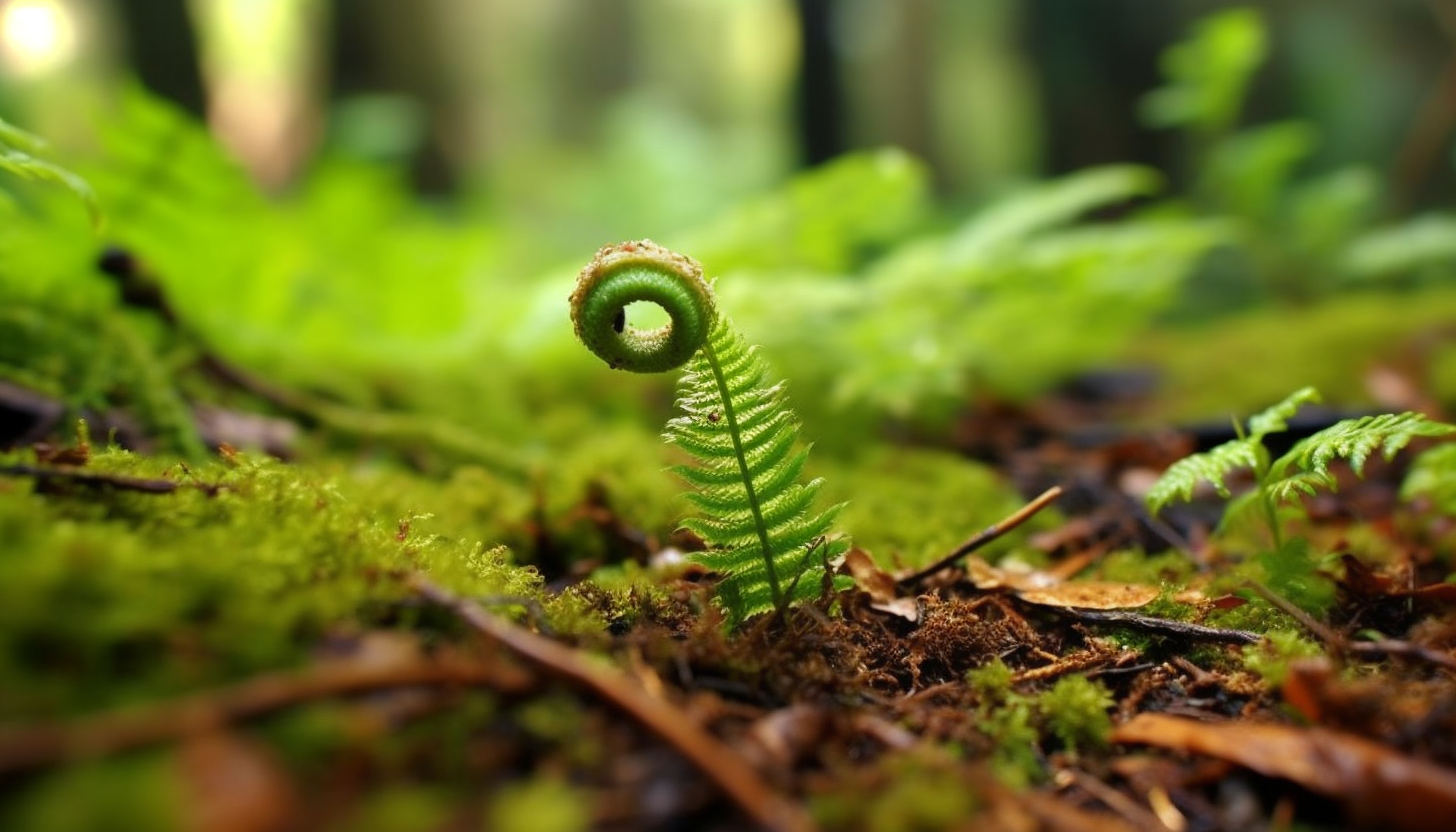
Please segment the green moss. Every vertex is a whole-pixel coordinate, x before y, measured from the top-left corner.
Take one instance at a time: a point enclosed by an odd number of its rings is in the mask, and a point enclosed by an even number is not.
[[[1267,633],[1265,641],[1244,647],[1242,653],[1246,668],[1262,677],[1272,687],[1279,687],[1287,677],[1289,664],[1300,659],[1322,656],[1325,652],[1322,646],[1293,631],[1287,630],[1278,630]]]
[[[1095,569],[1096,577],[1102,580],[1117,582],[1181,587],[1185,587],[1196,571],[1194,564],[1186,555],[1172,550],[1150,556],[1138,550],[1125,549],[1112,552],[1098,560]]]
[[[1304,385],[1318,387],[1332,403],[1353,404],[1369,402],[1363,374],[1357,371],[1378,361],[1398,365],[1419,345],[1422,332],[1435,332],[1456,316],[1456,289],[1431,288],[1409,292],[1360,291],[1336,296],[1299,308],[1294,315],[1288,307],[1266,307],[1199,326],[1178,325],[1153,330],[1133,342],[1125,357],[1129,362],[1159,368],[1164,376],[1155,403],[1143,416],[1149,425],[1227,418],[1229,414],[1252,412]],[[1429,392],[1444,401],[1456,396],[1456,375],[1450,349],[1438,353]]]
[[[246,457],[185,468],[173,462],[113,450],[94,453],[87,471],[166,480],[184,486],[167,495],[61,485],[59,494],[41,494],[25,479],[0,480],[0,565],[8,579],[0,585],[0,685],[10,692],[0,704],[0,719],[29,719],[163,695],[265,671],[306,664],[318,639],[337,628],[412,627],[420,614],[399,576],[418,570],[450,589],[466,596],[522,599],[546,610],[545,625],[563,634],[599,632],[604,623],[576,598],[548,599],[534,570],[513,564],[509,550],[484,545],[469,526],[448,529],[425,515],[406,517],[376,511],[367,492],[273,461]],[[497,611],[525,613],[524,603]],[[404,499],[395,494],[387,502],[396,507]]]
[[[1044,777],[1039,750],[1040,735],[1034,721],[1036,707],[1033,697],[1016,692],[1013,688],[1013,671],[998,657],[985,665],[967,672],[966,680],[978,696],[976,712],[978,729],[994,743],[988,763],[999,780],[1015,788],[1024,788]]]
[[[1106,745],[1112,728],[1109,712],[1115,703],[1105,687],[1099,683],[1082,676],[1073,675],[1061,678],[1038,699],[1038,708],[1051,731],[1069,751],[1075,752],[1080,749],[1099,748]]]
[[[531,781],[512,784],[501,789],[494,795],[481,828],[487,830],[531,830],[535,832],[581,832],[591,828],[592,814],[588,795],[562,781],[539,777]]]
[[[182,829],[184,798],[173,759],[165,755],[144,755],[120,758],[55,770],[43,776],[11,803],[0,801],[0,828],[33,832],[73,832],[77,830],[107,830],[111,832],[165,832]]]
[[[909,567],[923,566],[948,553],[968,537],[1019,508],[1024,502],[1007,482],[990,468],[955,454],[929,450],[878,447],[854,458],[815,460],[815,471],[824,475],[827,502],[848,501],[837,524],[852,536],[856,544],[872,553],[881,565],[889,567],[898,562]],[[980,554],[991,557],[1009,551],[1025,538],[1026,530],[1021,530],[995,542]],[[1043,512],[1024,529],[1046,528],[1055,523],[1054,512]]]
[[[427,830],[440,829],[451,816],[458,797],[447,790],[421,786],[395,786],[368,796],[341,821],[329,826],[327,832],[396,832],[400,830]]]
[[[972,816],[978,806],[978,798],[971,775],[954,756],[937,747],[923,746],[885,759],[875,773],[876,783],[812,797],[809,808],[816,819],[824,828],[873,832],[926,832],[954,828]]]

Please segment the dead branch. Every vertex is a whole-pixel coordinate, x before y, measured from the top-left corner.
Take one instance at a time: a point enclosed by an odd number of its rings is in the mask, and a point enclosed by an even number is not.
[[[952,565],[957,561],[1009,532],[1025,522],[1048,505],[1062,494],[1061,486],[1053,486],[1016,512],[969,538],[949,554],[930,565],[897,582],[902,586],[910,586]]]
[[[785,832],[814,832],[814,822],[800,807],[769,787],[738,753],[699,727],[692,717],[667,700],[653,698],[622,672],[591,662],[572,649],[496,617],[471,600],[460,598],[417,573],[408,582],[421,597],[449,609],[480,633],[541,667],[544,671],[592,693],[614,706],[678,751],[741,808],[746,815],[765,828]]]
[[[156,703],[52,724],[0,727],[0,774],[51,764],[77,757],[103,756],[207,732],[223,725],[264,715],[300,703],[394,688],[424,685],[486,686],[496,690],[519,691],[533,683],[528,675],[507,665],[438,657],[425,657],[382,664],[373,661],[323,663],[301,671],[267,673],[231,686]]]

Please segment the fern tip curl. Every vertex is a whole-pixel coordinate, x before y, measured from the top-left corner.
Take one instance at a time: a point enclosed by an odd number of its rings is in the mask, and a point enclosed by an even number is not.
[[[579,340],[612,368],[644,373],[664,372],[686,364],[709,338],[716,315],[716,306],[710,286],[698,261],[645,239],[604,246],[582,270],[570,299],[572,321]],[[625,310],[631,303],[650,302],[662,306],[671,321],[663,327],[643,331],[625,323]]]

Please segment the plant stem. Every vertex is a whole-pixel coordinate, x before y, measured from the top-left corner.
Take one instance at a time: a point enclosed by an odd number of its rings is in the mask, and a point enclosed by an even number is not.
[[[740,431],[728,388],[710,338],[700,347],[712,371],[722,405],[726,422],[755,526],[776,612],[782,617],[785,611],[785,600],[781,591],[776,573],[767,529],[763,518],[759,500],[756,494],[743,449]]]

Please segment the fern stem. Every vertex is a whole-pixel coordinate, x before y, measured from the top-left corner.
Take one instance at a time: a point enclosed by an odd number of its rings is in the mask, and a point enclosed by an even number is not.
[[[702,345],[702,353],[711,368],[723,410],[723,417],[727,426],[754,523],[775,609],[780,616],[785,612],[785,602],[778,581],[767,527],[762,515],[761,507],[748,466],[742,443],[741,435],[730,392],[719,361],[710,340]]]

